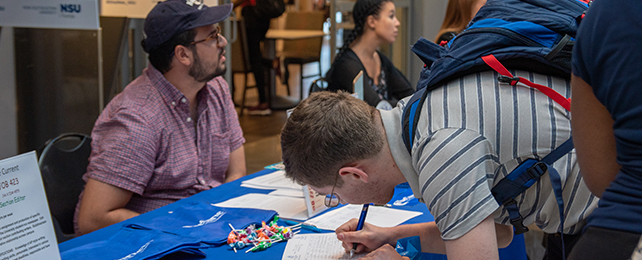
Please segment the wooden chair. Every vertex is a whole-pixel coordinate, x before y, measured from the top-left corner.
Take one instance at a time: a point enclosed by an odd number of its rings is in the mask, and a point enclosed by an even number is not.
[[[282,56],[284,65],[284,83],[287,87],[288,95],[290,94],[289,81],[289,72],[288,65],[297,63],[300,67],[300,77],[299,81],[300,93],[300,100],[303,100],[303,79],[316,76],[322,77],[321,63],[320,60],[323,37],[316,37],[311,39],[289,40],[284,40]],[[326,17],[324,12],[316,11],[311,12],[286,12],[285,25],[285,29],[302,30],[322,30]],[[317,61],[319,68],[318,74],[306,75],[303,74],[303,65]]]

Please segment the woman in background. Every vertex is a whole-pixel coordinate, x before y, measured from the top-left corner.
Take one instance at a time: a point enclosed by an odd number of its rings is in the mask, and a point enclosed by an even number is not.
[[[396,106],[397,101],[414,93],[414,91],[409,82],[401,72],[395,68],[391,61],[377,50],[380,45],[394,43],[400,23],[395,14],[395,6],[391,0],[358,0],[353,7],[353,15],[355,27],[349,34],[326,76],[328,83],[328,90],[335,91],[341,90],[353,93],[353,80],[362,70],[365,84],[363,96],[365,101],[372,106],[384,109]]]
[[[450,0],[447,6],[446,15],[434,43],[440,44],[444,41],[448,42],[458,34],[462,32],[478,11],[486,2],[486,0]]]

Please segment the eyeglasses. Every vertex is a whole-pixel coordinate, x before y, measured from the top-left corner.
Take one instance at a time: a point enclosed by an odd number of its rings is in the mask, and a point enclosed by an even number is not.
[[[335,182],[332,189],[330,194],[326,195],[325,200],[325,206],[329,208],[335,207],[339,205],[340,199],[338,195],[334,193],[334,189],[336,186],[339,174],[337,174],[335,178]]]
[[[197,43],[205,42],[216,39],[216,45],[220,44],[219,43],[220,36],[220,26],[217,25],[216,30],[214,33],[210,34],[207,38],[200,40],[191,42],[190,45],[199,44]]]

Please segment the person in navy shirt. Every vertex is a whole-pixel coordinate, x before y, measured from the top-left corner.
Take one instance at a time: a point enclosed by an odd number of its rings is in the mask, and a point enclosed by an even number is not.
[[[642,60],[642,53],[639,49],[642,44],[642,2],[625,0],[595,0],[589,9],[579,28],[573,54],[572,99],[572,133],[582,174],[587,185],[593,194],[601,198],[599,205],[588,219],[588,227],[584,230],[584,234],[573,249],[569,259],[629,259],[635,251],[640,252],[640,239],[642,231],[642,103],[640,99],[642,95],[642,75],[639,70]]]

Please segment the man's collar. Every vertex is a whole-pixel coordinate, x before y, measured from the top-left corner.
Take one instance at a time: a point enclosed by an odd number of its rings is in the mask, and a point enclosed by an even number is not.
[[[379,110],[381,118],[386,134],[386,136],[391,153],[397,166],[408,182],[416,198],[421,199],[421,194],[420,192],[417,173],[412,165],[412,158],[406,149],[402,139],[402,133],[401,120],[403,108],[399,106],[389,111]]]

